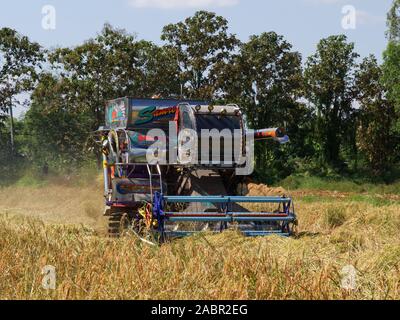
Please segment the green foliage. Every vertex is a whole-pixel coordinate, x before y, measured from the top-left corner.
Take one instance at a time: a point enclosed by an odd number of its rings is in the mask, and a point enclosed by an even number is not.
[[[38,188],[46,186],[48,181],[47,182],[46,177],[45,177],[39,174],[32,172],[27,172],[21,176],[21,177],[13,184],[18,187],[23,187]]]
[[[323,190],[343,192],[363,192],[367,190],[365,189],[371,186],[363,182],[358,182],[353,180],[340,178],[327,178],[312,176],[297,176],[291,175],[279,183],[285,188],[293,190],[299,189],[314,190]]]
[[[134,36],[127,34],[121,30],[115,30],[110,25],[105,25],[104,29],[95,39],[91,39],[78,47],[72,48],[62,48],[56,50],[50,54],[50,61],[53,67],[60,73],[62,85],[65,89],[65,99],[70,102],[68,110],[71,114],[85,113],[93,118],[93,122],[90,128],[94,130],[103,122],[104,106],[107,99],[111,99],[117,95],[125,96],[124,90],[137,94],[138,79],[135,70],[138,53],[134,40]]]
[[[16,31],[9,28],[2,28],[0,31],[0,109],[4,111],[8,110],[10,98],[24,91],[32,89],[37,76],[37,67],[43,60],[43,53],[39,44],[31,42],[28,38],[17,33]]]
[[[147,41],[136,41],[135,36],[106,24],[100,34],[81,45],[74,48],[63,48],[57,49],[49,54],[49,61],[53,70],[49,73],[43,73],[37,86],[32,96],[33,105],[26,115],[26,137],[24,151],[30,160],[35,162],[40,167],[49,165],[60,170],[66,167],[73,169],[88,159],[94,160],[98,150],[92,137],[92,133],[100,126],[104,124],[104,108],[106,101],[119,97],[126,96],[147,97],[157,94],[169,96],[178,94],[180,87],[177,78],[178,69],[177,64],[170,53],[170,49],[163,47],[159,47]]]
[[[240,53],[235,58],[227,70],[224,87],[227,94],[226,100],[237,102],[246,113],[250,126],[255,129],[260,129],[270,127],[286,127],[294,143],[287,147],[277,148],[276,144],[259,143],[256,147],[258,176],[278,177],[283,177],[289,174],[292,169],[289,164],[289,155],[301,150],[307,153],[307,140],[303,139],[305,132],[310,129],[308,119],[311,115],[302,103],[297,102],[301,94],[302,78],[301,57],[299,53],[292,50],[292,46],[281,36],[273,32],[250,37],[249,42],[242,44]]]
[[[279,182],[279,185],[289,190],[325,190],[334,192],[351,193],[357,193],[378,194],[382,195],[387,194],[400,194],[400,180],[398,175],[396,180],[395,180],[390,183],[374,179],[368,179],[365,177],[328,177],[306,176],[292,175]]]
[[[329,37],[320,41],[317,47],[317,52],[308,58],[304,74],[305,80],[305,95],[315,112],[316,116],[316,138],[321,144],[322,156],[326,162],[336,165],[339,161],[339,154],[343,139],[344,133],[349,125],[351,127],[351,119],[353,111],[352,104],[355,97],[354,77],[357,55],[354,51],[354,43],[347,43],[347,38],[343,35]]]
[[[397,118],[393,125],[393,130],[398,139],[400,139],[400,73],[400,4],[400,0],[394,0],[391,8],[388,14],[388,33],[389,43],[383,55],[384,62],[382,68],[383,72],[382,81],[387,91],[387,95],[390,102],[394,104],[396,110]]]
[[[204,11],[199,11],[184,21],[176,24],[170,24],[164,27],[161,38],[167,45],[170,49],[179,65],[180,71],[179,80],[185,90],[184,94],[188,97],[206,99],[216,98],[220,89],[224,71],[231,60],[234,51],[239,43],[235,36],[228,33],[228,21],[224,18],[213,13]]]
[[[357,141],[359,149],[365,153],[369,166],[375,175],[379,176],[389,168],[393,162],[396,151],[396,142],[392,132],[392,127],[396,117],[395,111],[392,103],[386,99],[386,89],[381,85],[382,72],[375,57],[371,56],[369,58],[365,58],[361,64],[357,76],[357,86],[359,94],[358,99],[360,103],[359,118],[360,122],[357,134]]]
[[[0,123],[0,186],[11,183],[15,182],[20,176],[25,164],[25,159],[23,154],[17,152],[13,152],[10,139],[10,129],[11,123],[10,119],[6,119],[3,123]],[[14,123],[16,138],[14,146],[14,150],[21,150],[24,144],[22,133],[23,131],[24,125],[23,121],[18,121],[14,118]]]
[[[400,39],[400,0],[394,0],[391,8],[388,13],[387,18],[388,31],[387,34],[390,41],[399,41]]]
[[[241,54],[237,56],[232,67],[231,76],[233,73],[232,82],[227,83],[226,89],[229,94],[229,98],[237,99],[241,106],[248,115],[251,126],[258,129],[266,126],[279,125],[283,126],[285,121],[289,121],[287,115],[296,110],[299,106],[296,101],[300,94],[302,76],[301,63],[301,57],[299,53],[291,51],[292,47],[283,37],[273,32],[268,33],[264,33],[259,36],[252,36],[248,42],[242,45]]]
[[[312,178],[339,181],[343,176],[356,177],[371,176],[377,181],[394,181],[393,170],[399,162],[400,110],[400,48],[396,31],[398,27],[397,8],[389,13],[390,42],[384,56],[384,65],[380,67],[374,57],[367,58],[358,66],[353,43],[349,43],[344,35],[332,36],[321,40],[315,53],[307,59],[303,70],[302,57],[283,36],[273,32],[263,32],[242,43],[229,31],[227,19],[210,12],[200,11],[181,22],[165,26],[161,37],[166,45],[160,46],[144,40],[138,41],[135,35],[106,24],[99,34],[80,45],[70,48],[60,48],[46,52],[37,44],[8,28],[0,29],[0,109],[4,112],[9,111],[9,97],[16,97],[19,92],[32,90],[31,106],[24,119],[15,123],[15,154],[13,154],[9,136],[13,122],[0,112],[0,162],[9,175],[19,176],[16,171],[22,171],[28,163],[39,173],[46,173],[49,169],[69,175],[88,163],[99,164],[99,148],[94,144],[93,132],[104,123],[104,106],[108,100],[124,96],[169,98],[174,97],[197,98],[223,103],[237,103],[243,109],[252,128],[285,127],[292,142],[282,146],[272,142],[256,144],[256,179],[270,184],[285,178],[297,184],[298,175],[310,180],[309,184],[323,185]],[[47,70],[39,72],[43,65]]]
[[[395,106],[397,114],[400,114],[400,42],[389,42],[387,49],[384,53],[383,74],[382,80],[388,92],[388,97]],[[400,135],[400,122],[395,123],[395,128],[397,135]]]
[[[75,112],[71,111],[69,100],[63,98],[68,92],[66,93],[63,80],[58,80],[47,74],[44,74],[32,97],[33,101],[32,105],[25,117],[25,145],[24,152],[27,156],[38,168],[50,165],[59,169],[66,167],[74,168],[84,161],[90,152],[89,148],[90,128],[93,127],[93,119],[84,113]]]
[[[354,202],[362,202],[367,203],[373,206],[378,207],[394,205],[399,203],[398,200],[390,199],[392,198],[387,198],[383,195],[384,196],[379,196],[360,194],[355,194],[350,197],[350,200]]]
[[[73,114],[83,113],[93,119],[90,129],[95,130],[104,122],[104,106],[107,100],[125,96],[147,97],[158,93],[171,95],[176,93],[179,87],[179,83],[176,79],[177,69],[176,63],[167,49],[163,47],[158,47],[148,41],[135,41],[135,36],[123,30],[115,29],[106,23],[101,33],[94,38],[75,48],[64,48],[58,49],[51,53],[50,58],[53,68],[60,72],[62,85],[65,89],[65,97],[70,103],[67,111]]]
[[[10,129],[10,152],[12,158],[15,153],[15,142],[13,110],[14,103],[24,104],[28,103],[16,98],[21,93],[32,90],[37,78],[37,70],[43,60],[43,53],[39,44],[30,42],[28,38],[17,33],[16,31],[9,28],[2,28],[0,31],[0,125],[6,118],[5,114],[10,113]],[[0,169],[6,164],[2,163]]]

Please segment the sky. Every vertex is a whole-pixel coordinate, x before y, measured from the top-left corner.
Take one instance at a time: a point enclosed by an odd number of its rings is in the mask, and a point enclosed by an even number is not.
[[[161,44],[160,36],[163,26],[181,21],[198,10],[209,10],[223,16],[229,21],[230,32],[236,34],[244,42],[252,35],[270,31],[274,31],[282,35],[293,45],[293,49],[300,52],[304,59],[315,51],[318,41],[322,38],[335,34],[346,34],[349,40],[355,43],[356,51],[363,57],[373,53],[381,61],[382,55],[387,43],[385,36],[386,26],[386,15],[393,0],[226,0],[82,0],[2,0],[0,6],[0,27],[11,27],[47,48],[78,45],[100,32],[105,21],[116,27],[125,29],[129,32],[137,34],[138,38]],[[17,114],[24,110],[18,109]]]

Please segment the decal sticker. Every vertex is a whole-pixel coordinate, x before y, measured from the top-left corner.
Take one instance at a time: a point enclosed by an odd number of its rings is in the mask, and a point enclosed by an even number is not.
[[[176,106],[172,107],[156,109],[158,108],[155,106],[151,106],[144,109],[140,110],[138,114],[134,113],[132,115],[133,117],[137,115],[138,119],[136,120],[135,125],[141,125],[155,121],[160,119],[161,118],[172,115],[175,115],[177,108]]]
[[[117,102],[115,102],[108,106],[108,115],[109,123],[112,124],[119,124],[126,120],[126,109],[125,104],[123,100]]]

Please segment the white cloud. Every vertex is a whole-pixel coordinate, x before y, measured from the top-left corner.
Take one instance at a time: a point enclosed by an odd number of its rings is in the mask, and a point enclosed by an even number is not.
[[[344,0],[304,0],[307,2],[313,4],[335,4],[344,2]]]
[[[351,6],[355,9],[356,16],[356,20],[357,24],[364,25],[372,25],[385,23],[387,17],[383,16],[375,15],[366,11],[357,9],[357,5],[348,5],[349,0],[303,0],[307,3],[315,5],[336,5],[340,4],[344,5],[343,9],[344,8]],[[359,0],[354,0],[352,1],[356,2]],[[343,14],[346,12],[342,12]]]
[[[191,8],[200,8],[219,7],[223,7],[234,6],[238,4],[240,0],[131,0],[130,3],[133,7],[140,8],[158,8],[162,9]]]
[[[358,23],[362,25],[373,24],[378,24],[385,23],[386,19],[384,16],[380,16],[374,15],[368,12],[362,10],[358,10],[356,11],[357,23]]]

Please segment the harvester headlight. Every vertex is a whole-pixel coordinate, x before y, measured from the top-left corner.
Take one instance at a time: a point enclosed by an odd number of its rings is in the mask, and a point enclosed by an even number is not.
[[[214,106],[213,105],[209,105],[208,109],[210,113],[213,112],[214,108]]]
[[[227,114],[227,110],[226,109],[222,109],[221,114],[222,116],[226,116]]]
[[[201,105],[197,105],[195,108],[196,112],[200,112],[201,108]]]

